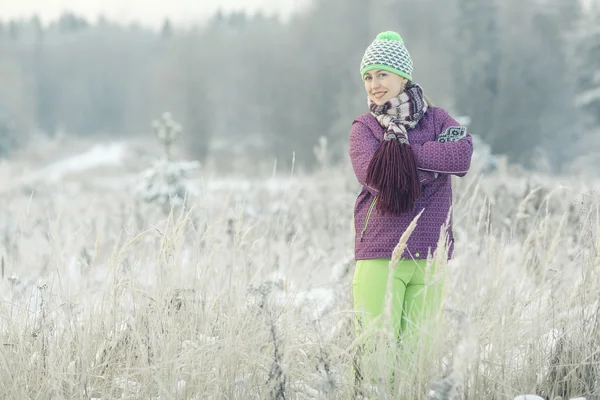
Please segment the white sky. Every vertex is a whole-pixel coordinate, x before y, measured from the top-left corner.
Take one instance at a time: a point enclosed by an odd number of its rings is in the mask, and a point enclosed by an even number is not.
[[[286,16],[303,4],[307,4],[310,0],[0,0],[0,20],[6,20],[19,17],[28,18],[35,14],[39,15],[44,24],[60,15],[63,11],[70,10],[94,22],[101,13],[111,20],[123,22],[138,21],[144,25],[156,27],[160,26],[165,17],[169,17],[173,22],[185,24],[201,20],[211,15],[220,8],[224,10],[240,10],[244,9],[251,12],[261,9],[269,14],[276,13]]]

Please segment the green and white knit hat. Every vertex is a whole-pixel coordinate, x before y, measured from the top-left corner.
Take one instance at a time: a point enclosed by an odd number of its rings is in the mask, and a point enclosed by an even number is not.
[[[402,76],[412,81],[413,62],[401,36],[395,32],[388,31],[378,34],[376,38],[366,50],[361,63],[360,70],[362,78],[366,72],[375,69],[385,70]]]

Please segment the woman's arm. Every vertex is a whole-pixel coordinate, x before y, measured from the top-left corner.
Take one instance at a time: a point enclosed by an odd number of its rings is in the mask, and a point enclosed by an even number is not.
[[[415,156],[418,168],[424,171],[443,174],[453,174],[459,176],[464,176],[470,168],[472,152],[473,152],[472,137],[467,133],[462,139],[452,142],[442,142],[432,141],[426,142],[420,145],[416,144],[411,146]],[[436,121],[436,128],[437,132],[445,132],[448,128],[461,126],[456,120],[454,120],[445,110],[437,108],[434,117]]]
[[[369,186],[365,183],[369,164],[373,156],[377,150],[380,144],[379,140],[375,137],[366,125],[359,121],[354,121],[350,136],[350,145],[349,154],[357,180],[373,195],[378,195],[378,190]],[[439,173],[418,169],[419,181],[423,187],[433,182],[437,177]]]
[[[355,174],[359,183],[363,185],[372,195],[377,195],[379,192],[375,189],[370,187],[365,183],[369,164],[380,144],[379,140],[375,137],[367,126],[361,122],[355,120],[352,125],[350,137],[350,142],[349,153]]]

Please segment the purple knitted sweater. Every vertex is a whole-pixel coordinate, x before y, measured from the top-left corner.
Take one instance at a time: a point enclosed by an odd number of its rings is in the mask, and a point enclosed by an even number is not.
[[[452,229],[452,216],[450,212],[452,201],[451,175],[464,176],[470,168],[473,146],[470,134],[456,142],[436,143],[436,138],[449,127],[460,126],[443,108],[430,107],[415,128],[408,131],[408,138],[414,153],[422,186],[422,194],[415,204],[414,210],[400,215],[381,215],[374,206],[378,192],[365,184],[368,165],[383,138],[384,130],[370,113],[360,115],[353,123],[350,138],[350,157],[357,179],[364,186],[356,200],[354,213],[356,234],[355,241],[355,260],[382,258],[391,258],[392,253],[401,236],[415,216],[422,210],[424,210],[402,256],[404,258],[424,259],[436,249],[440,234],[440,230],[448,218],[449,258],[453,258],[454,240]]]

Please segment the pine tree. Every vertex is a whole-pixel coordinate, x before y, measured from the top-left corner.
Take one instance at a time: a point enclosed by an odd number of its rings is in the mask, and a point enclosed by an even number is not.
[[[600,126],[600,4],[596,3],[591,9],[582,19],[577,31],[575,51],[573,57],[578,68],[578,78],[577,86],[578,90],[577,105],[586,115],[590,126]]]
[[[575,104],[581,116],[581,125],[580,134],[575,143],[573,168],[577,171],[596,171],[600,166],[600,37],[600,3],[595,4],[582,16],[571,38],[571,50],[569,54],[576,80],[576,93]]]
[[[457,19],[455,25],[455,49],[451,66],[451,70],[455,83],[455,102],[454,109],[460,114],[469,116],[471,120],[469,130],[488,140],[492,132],[493,117],[498,93],[498,78],[500,59],[498,15],[499,11],[496,0],[457,0]]]
[[[531,37],[532,33],[530,24],[535,14],[534,5],[528,2],[522,3],[518,0],[508,0],[501,5],[498,22],[501,34],[498,42],[499,54],[497,74],[497,91],[493,100],[493,121],[488,125],[491,134],[489,140],[493,152],[499,154],[506,154],[511,162],[527,165],[532,157],[533,150],[539,143],[539,128],[537,123],[540,113],[539,107],[542,102],[537,91],[537,83],[534,75],[540,72],[532,70],[531,66],[539,55],[535,51]],[[469,79],[467,74],[465,79]]]
[[[365,49],[376,35],[370,28],[371,1],[361,0],[320,0],[314,2],[313,6],[306,14],[299,16],[290,24],[284,56],[280,65],[284,77],[277,88],[277,96],[281,96],[282,101],[276,103],[281,109],[269,123],[273,123],[274,136],[271,141],[275,150],[283,159],[278,165],[285,164],[294,153],[299,164],[315,166],[316,160],[312,149],[322,135],[331,138],[332,147],[342,149],[341,141],[346,144],[351,123],[358,113],[363,112],[366,106],[366,99],[360,78],[359,69],[361,58]],[[285,78],[287,76],[303,76],[303,83]],[[291,127],[294,131],[282,135],[280,126]],[[293,93],[293,106],[291,113],[287,98]],[[346,155],[340,151],[337,156]],[[286,86],[281,85],[285,81]]]
[[[171,22],[168,18],[166,18],[163,23],[161,34],[162,38],[165,39],[171,38],[174,34],[173,29]]]
[[[14,41],[18,41],[20,36],[20,29],[19,25],[16,21],[12,20],[10,22],[9,20],[8,31],[8,35],[10,39]]]
[[[541,161],[539,155],[544,155],[552,169],[557,170],[569,157],[565,147],[577,132],[575,109],[573,105],[574,81],[569,71],[569,60],[564,35],[570,28],[572,22],[571,15],[568,19],[561,11],[564,0],[553,0],[543,4],[525,3],[518,0],[509,0],[503,4],[501,21],[500,60],[498,72],[498,92],[495,101],[493,131],[491,144],[494,152],[509,155],[509,160],[533,168]]]
[[[14,123],[12,121],[5,113],[0,112],[0,159],[8,157],[11,152],[16,146],[16,135]]]
[[[164,156],[156,160],[151,167],[144,171],[136,188],[138,194],[145,202],[158,204],[167,215],[172,209],[185,206],[186,199],[195,193],[186,180],[193,172],[199,168],[199,163],[194,161],[174,161],[172,151],[174,145],[179,138],[182,130],[181,125],[173,120],[171,113],[165,112],[160,119],[153,122],[153,127],[158,139],[163,146]]]

